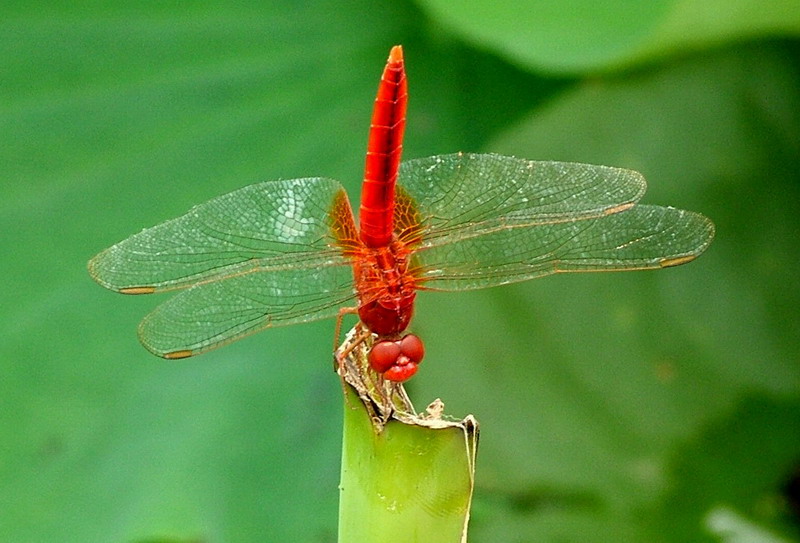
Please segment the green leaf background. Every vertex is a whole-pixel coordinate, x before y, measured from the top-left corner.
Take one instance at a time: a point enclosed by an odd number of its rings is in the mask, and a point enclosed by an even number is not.
[[[88,257],[115,242],[224,192],[261,180],[321,175],[340,179],[357,195],[372,99],[390,45],[404,44],[410,89],[406,158],[463,151],[493,151],[535,159],[572,160],[634,168],[646,174],[650,187],[644,202],[698,210],[715,220],[718,237],[705,255],[690,265],[653,273],[567,275],[484,291],[420,294],[414,330],[426,339],[428,355],[410,390],[420,407],[440,396],[454,415],[474,413],[483,424],[470,540],[639,542],[800,540],[798,521],[783,490],[800,465],[800,295],[796,267],[800,249],[800,13],[795,2],[638,1],[545,3],[443,2],[436,0],[376,4],[359,0],[347,3],[11,3],[0,12],[0,223],[4,285],[0,306],[0,541],[222,542],[335,540],[342,390],[331,368],[333,321],[272,330],[195,359],[168,362],[151,356],[135,340],[135,323],[164,297],[118,297],[92,283],[84,269]]]

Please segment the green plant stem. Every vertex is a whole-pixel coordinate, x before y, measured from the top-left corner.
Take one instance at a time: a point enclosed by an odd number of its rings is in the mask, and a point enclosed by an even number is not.
[[[445,420],[441,412],[443,405],[437,400],[421,416],[415,413],[401,385],[385,382],[364,366],[369,345],[362,344],[352,352],[340,372],[345,380],[343,444],[339,518],[339,543],[370,542],[403,542],[450,543],[465,542],[474,482],[474,470],[478,433],[477,423],[471,415],[460,421]]]

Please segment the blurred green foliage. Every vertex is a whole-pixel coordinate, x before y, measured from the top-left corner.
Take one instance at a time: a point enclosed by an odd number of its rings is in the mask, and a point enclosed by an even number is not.
[[[1,232],[4,284],[0,304],[0,541],[199,541],[334,541],[342,414],[339,382],[330,370],[332,321],[272,330],[195,359],[171,363],[151,356],[135,341],[135,323],[163,297],[121,298],[94,285],[84,270],[87,259],[104,247],[220,193],[260,180],[319,175],[340,179],[357,195],[372,99],[389,46],[405,46],[410,92],[406,158],[458,151],[492,151],[539,159],[577,160],[638,169],[651,183],[645,202],[698,210],[715,220],[718,237],[705,256],[688,266],[652,273],[573,275],[465,294],[421,293],[414,330],[427,340],[428,354],[411,392],[420,405],[440,396],[454,414],[474,413],[483,424],[471,541],[591,541],[630,542],[798,540],[798,522],[781,490],[800,464],[800,299],[796,268],[800,242],[800,78],[797,2],[641,1],[547,3],[405,1],[382,5],[360,0],[347,3],[46,3],[4,5],[0,19]]]

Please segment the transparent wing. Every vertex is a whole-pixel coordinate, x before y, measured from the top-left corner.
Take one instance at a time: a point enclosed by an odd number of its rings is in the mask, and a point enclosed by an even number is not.
[[[572,163],[531,161],[493,154],[464,154],[460,153],[413,160],[402,163],[399,176],[399,200],[409,199],[412,203],[409,209],[399,206],[397,221],[401,227],[410,222],[420,222],[421,249],[462,241],[469,238],[512,227],[529,227],[608,215],[630,208],[644,194],[646,187],[643,177],[635,171],[609,167]]]
[[[101,285],[118,292],[140,294],[188,287],[199,283],[226,279],[256,267],[263,271],[343,264],[345,260],[331,236],[332,208],[336,200],[347,199],[340,184],[334,180],[321,178],[308,178],[265,182],[245,187],[196,206],[184,215],[143,231],[105,250],[90,260],[88,267],[91,275]]]
[[[443,244],[424,248],[414,255],[424,288],[443,290],[477,289],[525,280],[561,272],[637,270],[667,267],[689,262],[705,250],[713,238],[714,228],[710,220],[697,213],[666,207],[640,205],[615,214],[521,227],[508,227],[465,239],[458,243]]]
[[[660,268],[688,262],[704,251],[714,236],[713,223],[701,215],[670,208],[635,205],[645,191],[645,181],[638,172],[618,168],[572,163],[531,161],[491,154],[456,154],[431,157],[407,162],[401,166],[397,221],[399,234],[415,242],[414,271],[424,288],[448,290],[484,288],[566,271],[603,271]]]
[[[351,264],[343,251],[355,236],[355,226],[347,197],[339,183],[330,179],[309,178],[265,182],[243,188],[192,208],[187,214],[143,231],[98,254],[89,263],[90,275],[103,286],[122,293],[141,294],[177,289],[186,289],[157,308],[143,320],[139,328],[140,340],[152,353],[168,358],[180,358],[198,354],[268,327],[297,323],[336,316],[339,308],[354,297]]]
[[[352,272],[349,266],[335,266],[296,268],[264,272],[256,268],[246,273],[220,281],[201,284],[181,292],[165,302],[144,318],[139,327],[139,337],[144,346],[153,353],[166,358],[181,358],[201,353],[270,327],[306,322],[336,316],[340,307],[354,298]]]

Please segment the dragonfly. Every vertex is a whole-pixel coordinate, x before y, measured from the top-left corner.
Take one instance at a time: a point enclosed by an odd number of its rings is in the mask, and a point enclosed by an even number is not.
[[[144,230],[94,256],[88,263],[89,274],[101,285],[119,293],[138,295],[180,290],[143,319],[137,329],[141,343],[153,354],[172,360],[194,356],[271,327],[337,317],[355,311],[366,330],[376,338],[367,357],[372,368],[389,381],[403,382],[415,374],[425,353],[421,338],[408,332],[417,291],[457,291],[494,287],[563,272],[617,271],[667,268],[691,262],[707,248],[714,236],[714,224],[701,214],[669,207],[637,204],[647,188],[643,176],[632,170],[587,164],[528,160],[494,154],[458,153],[401,161],[408,94],[403,51],[399,45],[392,48],[380,82],[373,109],[357,225],[346,191],[338,181],[320,177],[268,181],[244,187],[191,208],[185,215]]]

